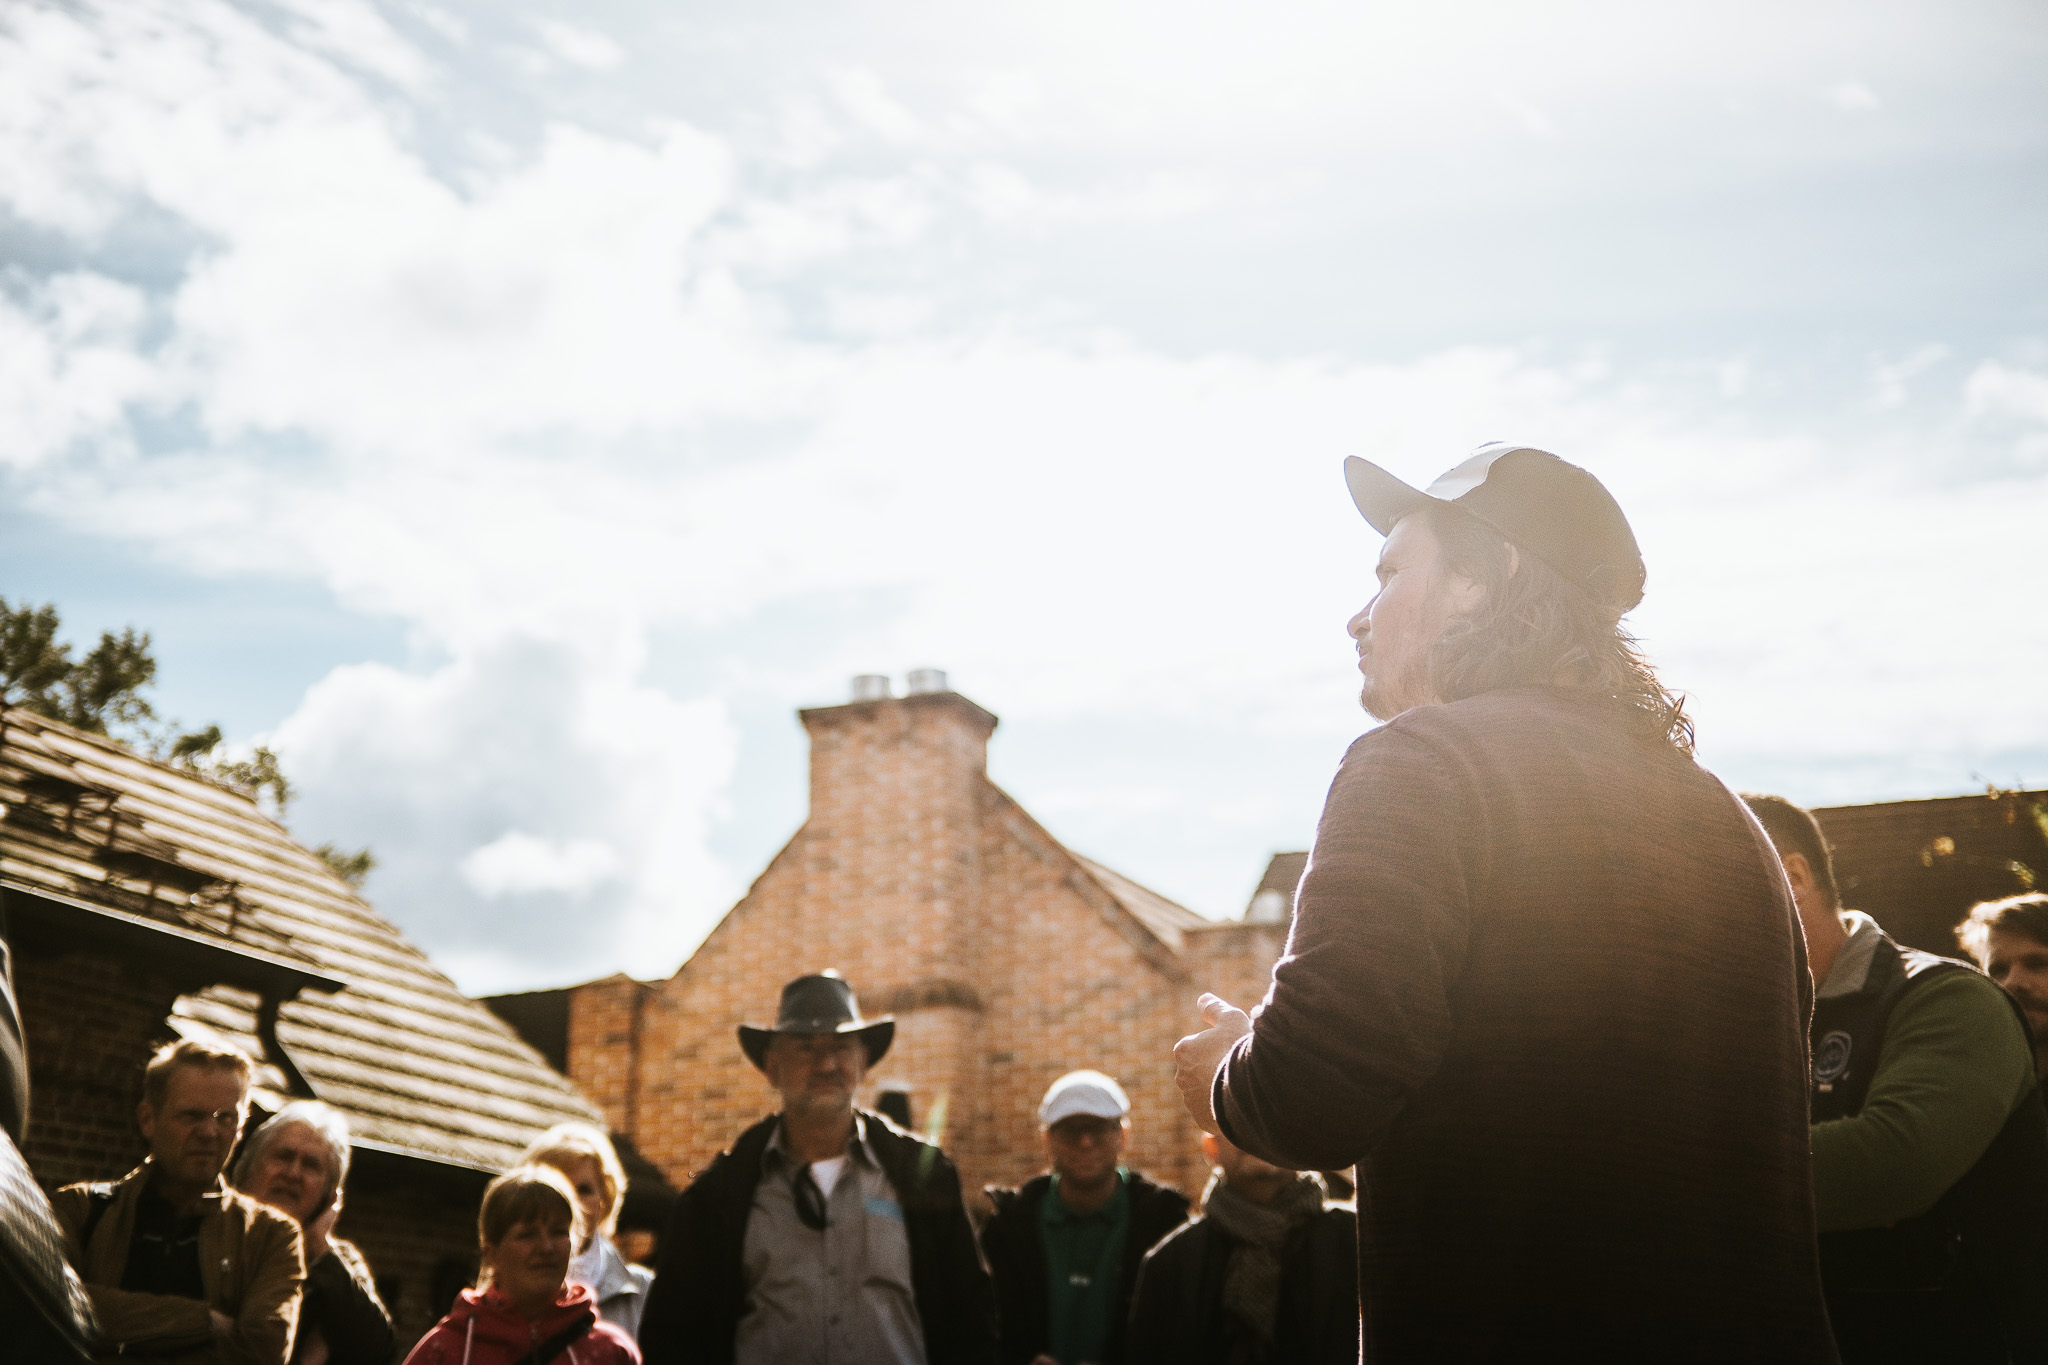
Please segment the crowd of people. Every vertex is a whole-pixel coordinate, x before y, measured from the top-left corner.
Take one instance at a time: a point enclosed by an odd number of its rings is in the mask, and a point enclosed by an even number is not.
[[[1645,567],[1626,517],[1594,477],[1542,450],[1487,446],[1421,491],[1358,459],[1346,463],[1353,501],[1385,539],[1373,601],[1350,622],[1374,728],[1349,750],[1328,795],[1282,957],[1255,1013],[1205,995],[1200,1029],[1171,1046],[1183,1099],[1214,1172],[1198,1204],[1127,1165],[1131,1104],[1117,1079],[1090,1069],[1061,1076],[1038,1105],[1048,1170],[974,1209],[941,1148],[856,1102],[895,1025],[862,1016],[853,986],[829,970],[789,982],[773,1024],[739,1026],[737,1043],[780,1100],[680,1192],[653,1271],[625,1263],[610,1239],[625,1182],[604,1134],[575,1125],[545,1133],[482,1197],[478,1281],[407,1357],[420,1365],[913,1365],[1276,1365],[1346,1361],[2048,1362],[2048,893],[1979,904],[1957,929],[1971,962],[1902,947],[1840,898],[1827,843],[1811,814],[1776,796],[1738,797],[1693,760],[1691,722],[1619,623],[1643,597]],[[343,1116],[319,1103],[290,1104],[252,1133],[230,1181],[223,1177],[248,1111],[249,1063],[237,1053],[181,1041],[149,1062],[138,1119],[150,1156],[122,1180],[60,1189],[51,1236],[75,1272],[40,1290],[32,1262],[11,1291],[75,1345],[90,1303],[100,1353],[252,1365],[385,1365],[395,1350],[363,1256],[336,1237],[350,1150]],[[1357,1203],[1334,1201],[1320,1172],[1353,1171]],[[0,1143],[0,1198],[26,1208]]]

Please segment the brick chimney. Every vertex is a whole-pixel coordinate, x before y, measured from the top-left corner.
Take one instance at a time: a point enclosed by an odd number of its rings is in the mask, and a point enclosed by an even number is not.
[[[981,897],[981,809],[988,741],[998,718],[948,687],[938,670],[918,670],[911,675],[909,696],[889,696],[886,678],[867,674],[855,680],[854,702],[799,711],[811,743],[810,811],[805,830],[806,891],[842,911],[837,917],[849,926],[887,924],[901,932],[891,945],[888,987],[961,978],[973,946]],[[875,958],[872,944],[848,944],[842,954],[849,961]]]

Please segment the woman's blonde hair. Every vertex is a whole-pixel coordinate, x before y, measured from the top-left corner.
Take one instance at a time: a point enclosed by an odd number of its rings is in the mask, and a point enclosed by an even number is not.
[[[605,1200],[605,1211],[596,1230],[608,1238],[614,1233],[626,1185],[626,1177],[613,1145],[602,1131],[590,1124],[569,1121],[550,1128],[531,1143],[520,1158],[522,1164],[541,1164],[554,1168],[573,1181],[574,1168],[584,1160],[593,1160],[598,1164]]]
[[[572,1248],[582,1244],[584,1229],[583,1213],[570,1185],[559,1171],[547,1165],[521,1164],[497,1177],[487,1186],[482,1199],[478,1224],[480,1246],[487,1248],[497,1245],[510,1233],[524,1224],[559,1216],[569,1220]],[[489,1285],[491,1272],[486,1262],[478,1284]]]

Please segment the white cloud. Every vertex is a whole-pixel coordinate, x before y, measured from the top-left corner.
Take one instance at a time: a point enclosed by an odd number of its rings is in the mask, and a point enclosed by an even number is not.
[[[1916,348],[1902,360],[1888,361],[1881,358],[1872,360],[1872,377],[1875,403],[1882,409],[1896,408],[1906,401],[1910,383],[1931,368],[1953,356],[1952,348],[1944,344],[1928,344]]]
[[[558,20],[540,19],[533,22],[535,29],[552,52],[566,62],[591,71],[610,71],[625,62],[626,53],[618,43],[600,31]]]
[[[1495,102],[1507,112],[1533,137],[1544,138],[1556,137],[1557,130],[1551,119],[1539,108],[1509,90],[1497,90],[1494,94]]]
[[[1443,148],[1512,147],[1555,125],[1654,142],[1667,91],[1640,128],[1599,114],[1669,72],[1662,55],[1587,92],[1569,71],[1488,103],[1539,24],[1504,10],[1490,42],[1459,67],[1451,20],[1310,6],[1298,28],[1207,9],[1134,47],[1136,11],[1060,4],[923,85],[843,60],[759,133],[655,115],[598,127],[547,111],[528,140],[459,125],[453,144],[503,149],[451,169],[431,162],[415,124],[432,102],[391,103],[377,82],[440,90],[442,73],[339,51],[380,31],[339,0],[318,7],[324,38],[280,38],[232,8],[201,1],[73,12],[28,7],[0,38],[0,196],[14,215],[68,241],[99,243],[148,203],[197,243],[153,286],[118,281],[114,264],[10,277],[0,301],[0,457],[29,467],[18,493],[43,511],[203,572],[306,579],[415,629],[423,663],[335,669],[278,729],[305,829],[377,850],[377,897],[472,990],[672,967],[755,869],[723,867],[708,850],[735,762],[734,676],[786,702],[837,695],[845,674],[927,659],[1034,723],[1129,718],[1273,738],[1340,736],[1358,727],[1342,624],[1365,592],[1374,545],[1342,495],[1340,458],[1362,453],[1425,481],[1483,439],[1547,442],[1602,473],[1632,513],[1652,568],[1643,630],[1700,708],[1710,757],[1751,772],[1798,753],[1835,772],[1934,772],[2048,740],[2048,722],[2000,680],[2048,670],[2040,633],[1986,627],[2038,614],[2020,550],[2048,510],[2048,487],[1986,454],[2044,439],[2048,379],[2011,363],[1978,362],[1961,388],[1913,338],[1848,386],[1926,399],[1878,430],[1767,405],[1786,379],[1754,352],[1681,369],[1534,344],[1380,346],[1378,359],[1141,345],[1071,300],[1029,294],[960,322],[951,285],[1001,271],[964,236],[966,217],[1027,229],[1175,222],[1285,179],[1258,156],[1309,166],[1339,141],[1362,161],[1395,144],[1394,107],[1417,125],[1376,195],[1445,181]],[[1136,778],[1047,788],[1048,808],[1103,829],[1185,800],[1187,826],[1273,819],[1264,793]],[[749,657],[749,625],[791,604],[873,603],[857,629],[820,630],[780,672]],[[732,633],[687,690],[651,683],[645,643],[658,630]],[[556,54],[601,67],[612,39],[557,25]],[[1446,202],[1502,195],[1475,151]],[[135,415],[177,409],[190,430],[144,442]],[[1204,163],[1148,154],[1199,142],[1249,151]],[[1814,73],[1767,72],[1811,115]],[[1043,151],[1088,140],[1116,150],[1062,162]]]
[[[670,971],[737,892],[737,879],[706,852],[704,841],[732,772],[735,735],[717,699],[678,700],[640,682],[640,651],[614,624],[593,621],[578,637],[512,634],[473,646],[430,673],[409,673],[378,665],[348,665],[319,682],[277,730],[274,744],[302,792],[292,812],[300,829],[347,831],[345,843],[368,843],[381,861],[372,890],[382,906],[473,991],[626,968],[648,975]]]
[[[1828,87],[1823,93],[1827,102],[1839,110],[1849,113],[1865,113],[1876,112],[1882,108],[1882,101],[1865,83],[1853,80],[1844,80]]]
[[[1980,364],[1970,373],[1963,386],[1966,412],[1972,417],[2001,416],[2048,425],[2048,373],[2040,373],[1988,359]]]
[[[173,385],[139,353],[139,337],[147,317],[147,301],[138,290],[93,273],[73,271],[38,281],[22,281],[21,300],[9,298],[0,276],[0,465],[35,466],[88,439],[104,441],[117,451],[127,446],[126,418],[129,405],[166,395]]]
[[[486,901],[539,892],[558,892],[580,898],[618,875],[620,859],[612,846],[595,839],[554,841],[515,829],[471,851],[459,864],[463,880]]]

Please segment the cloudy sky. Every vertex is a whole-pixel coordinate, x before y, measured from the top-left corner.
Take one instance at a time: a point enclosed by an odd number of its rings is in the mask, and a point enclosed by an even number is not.
[[[1360,453],[1423,482],[1487,439],[1541,443],[1600,473],[1632,516],[1651,570],[1636,628],[1698,715],[1704,760],[1736,784],[1828,804],[2048,783],[2048,573],[2048,11],[2033,2],[1672,4],[735,3],[4,0],[0,5],[0,597],[57,604],[77,640],[131,623],[155,634],[164,714],[278,748],[302,794],[288,815],[302,838],[375,849],[371,897],[473,992],[671,971],[803,818],[805,752],[793,708],[843,699],[850,674],[936,666],[1001,718],[990,771],[1066,842],[1209,914],[1239,911],[1271,851],[1305,846],[1334,761],[1363,726],[1343,623],[1367,594],[1376,544],[1343,495],[1341,458]]]

